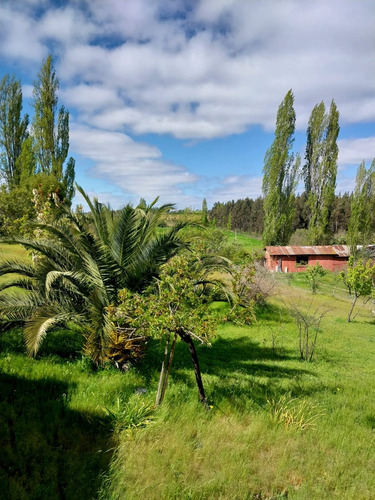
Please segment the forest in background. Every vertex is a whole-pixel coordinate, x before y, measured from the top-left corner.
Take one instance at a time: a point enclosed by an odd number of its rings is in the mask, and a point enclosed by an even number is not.
[[[212,223],[224,228],[239,231],[261,236],[264,226],[264,200],[261,196],[254,200],[250,198],[229,201],[224,203],[220,202],[215,202],[209,213],[209,218]],[[335,196],[332,210],[329,221],[330,230],[333,236],[332,243],[342,244],[346,242],[346,234],[351,213],[351,208],[352,196],[349,192]],[[294,202],[293,234],[291,240],[297,244],[303,244],[304,234],[308,227],[308,211],[307,196],[305,192],[295,197]]]

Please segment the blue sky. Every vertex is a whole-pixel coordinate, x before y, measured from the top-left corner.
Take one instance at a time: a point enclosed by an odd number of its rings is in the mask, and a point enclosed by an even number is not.
[[[272,142],[277,108],[288,90],[293,89],[297,116],[295,150],[303,154],[307,122],[313,106],[324,99],[327,108],[334,97],[340,112],[339,161],[337,192],[352,190],[357,166],[362,160],[371,161],[375,155],[375,2],[371,0],[316,0],[308,2],[297,0],[69,0],[3,0],[0,5],[0,77],[9,72],[22,80],[26,112],[33,83],[43,61],[51,52],[60,82],[59,104],[64,104],[71,113],[70,133],[71,143],[70,154],[76,158],[77,180],[89,193],[116,207],[143,197],[150,201],[159,195],[162,202],[173,202],[180,208],[188,207],[199,208],[204,197],[210,203],[260,195],[264,154]]]

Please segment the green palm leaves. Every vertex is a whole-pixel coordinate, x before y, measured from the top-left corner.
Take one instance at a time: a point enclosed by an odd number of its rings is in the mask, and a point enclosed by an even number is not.
[[[185,225],[180,224],[158,236],[156,230],[161,218],[172,206],[166,205],[156,208],[157,199],[149,206],[143,201],[135,208],[127,204],[120,212],[115,212],[95,199],[91,200],[81,187],[77,187],[90,209],[90,216],[78,215],[65,206],[60,206],[61,216],[51,224],[37,224],[37,228],[42,237],[37,239],[2,239],[1,243],[19,243],[33,253],[34,261],[29,263],[9,260],[0,264],[0,276],[11,274],[14,278],[0,288],[0,318],[4,326],[24,321],[26,347],[30,355],[35,355],[48,330],[55,325],[73,321],[82,324],[87,343],[87,350],[95,362],[101,363],[109,340],[113,331],[113,326],[108,318],[107,307],[116,302],[119,290],[126,288],[134,292],[141,292],[159,275],[160,267],[185,246],[180,237],[180,231]]]

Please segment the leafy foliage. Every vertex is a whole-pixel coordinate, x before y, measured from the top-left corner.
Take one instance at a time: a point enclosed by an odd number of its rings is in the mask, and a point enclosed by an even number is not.
[[[74,159],[70,158],[64,171],[64,164],[67,158],[69,149],[69,113],[62,105],[57,114],[57,108],[58,100],[57,93],[59,86],[59,81],[54,70],[52,57],[50,54],[43,63],[34,85],[33,94],[34,117],[32,127],[32,131],[35,143],[34,147],[39,171],[48,174],[53,174],[59,181],[63,182],[70,201],[74,193]]]
[[[294,99],[293,93],[290,89],[279,107],[276,122],[275,138],[271,146],[267,151],[264,159],[263,180],[262,188],[264,196],[264,221],[263,240],[265,245],[284,245],[288,243],[291,235],[294,215],[294,195],[300,162],[299,155],[295,158],[291,151],[294,140],[295,122],[295,112],[293,107]]]
[[[203,343],[208,343],[215,330],[216,323],[209,313],[208,304],[217,284],[214,279],[209,279],[208,273],[212,270],[211,259],[203,260],[189,259],[185,256],[177,256],[164,266],[157,283],[157,287],[151,287],[145,294],[133,293],[126,289],[119,292],[119,306],[109,308],[111,320],[120,328],[125,328],[143,336],[166,337],[166,346],[164,359],[160,376],[159,388],[156,403],[160,404],[164,397],[175,348],[177,337],[188,344],[195,369],[197,383],[201,401],[205,404],[205,397],[197,355],[192,338],[196,339]],[[173,341],[169,351],[170,335],[174,335]]]
[[[352,304],[347,321],[350,322],[355,305],[359,297],[375,298],[375,265],[368,261],[365,263],[362,258],[355,261],[354,256],[350,256],[346,273],[343,270],[340,274],[341,279],[348,289],[349,293],[353,296]]]
[[[319,262],[317,262],[316,265],[312,266],[306,266],[305,275],[311,287],[312,293],[315,294],[317,290],[318,286],[319,280],[321,277],[325,276],[326,272],[326,270],[321,266]]]
[[[21,154],[23,145],[29,134],[27,130],[29,119],[27,114],[21,117],[22,107],[22,89],[20,81],[15,80],[14,75],[11,79],[9,75],[5,75],[0,83],[0,170],[9,188],[19,185],[24,174],[23,169],[23,164],[17,161]]]
[[[21,289],[28,289],[28,293],[18,294],[10,291],[0,296],[0,310],[2,322],[6,324],[25,322],[25,335],[27,349],[30,355],[35,355],[48,330],[57,324],[74,321],[83,325],[86,339],[86,349],[96,363],[102,363],[107,355],[107,347],[113,333],[113,325],[108,316],[108,306],[117,302],[118,292],[125,288],[133,292],[142,291],[159,275],[161,266],[185,246],[178,234],[183,225],[176,226],[160,236],[156,235],[157,222],[171,206],[165,205],[155,209],[155,202],[147,207],[143,201],[136,209],[127,204],[115,217],[114,211],[95,200],[91,201],[82,189],[78,188],[90,208],[92,216],[86,217],[75,213],[66,205],[60,205],[61,217],[49,224],[43,223],[37,225],[43,236],[39,240],[17,238],[3,239],[4,243],[18,243],[40,256],[32,263],[27,264],[12,260],[0,263],[0,276],[7,274],[20,275],[23,279],[17,277],[6,286]]]
[[[356,184],[352,199],[351,208],[351,215],[348,228],[348,243],[350,244],[352,256],[357,253],[357,245],[366,245],[371,243],[371,238],[375,233],[375,219],[374,210],[370,210],[369,207],[375,207],[375,157],[367,171],[364,160],[358,167],[356,178]]]
[[[328,244],[330,239],[329,228],[329,222],[334,201],[337,171],[337,160],[338,152],[337,139],[339,132],[339,114],[335,103],[332,99],[329,113],[325,113],[325,106],[323,101],[315,106],[310,116],[307,134],[307,141],[304,170],[305,189],[308,196],[309,216],[309,244]]]

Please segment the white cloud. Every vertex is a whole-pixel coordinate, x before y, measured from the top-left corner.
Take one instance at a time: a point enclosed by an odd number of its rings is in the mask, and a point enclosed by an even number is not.
[[[372,1],[339,0],[306,2],[298,0],[270,0],[266,2],[237,0],[202,0],[198,2],[141,0],[72,0],[61,7],[47,1],[17,0],[0,4],[0,58],[24,68],[29,65],[37,70],[43,57],[53,50],[60,82],[60,98],[71,110],[76,122],[72,128],[71,143],[74,150],[92,162],[91,175],[106,179],[130,194],[158,195],[183,204],[196,204],[196,197],[188,194],[199,179],[184,167],[166,162],[158,149],[131,139],[125,132],[135,134],[167,134],[184,139],[208,139],[241,133],[253,125],[260,125],[268,131],[273,130],[277,108],[289,88],[294,88],[298,130],[304,130],[313,106],[322,99],[328,104],[333,97],[339,107],[341,125],[375,121],[375,68],[373,56],[375,48],[375,9]],[[217,200],[260,195],[260,178],[228,177],[216,181],[211,193]],[[374,138],[340,141],[339,165],[357,164],[374,156]],[[25,84],[25,96],[30,94],[31,87]]]
[[[374,26],[375,10],[371,2],[366,1],[354,3],[350,0],[317,1],[303,4],[296,0],[257,2],[205,0],[192,5],[185,19],[175,14],[184,7],[184,2],[127,1],[111,0],[105,1],[72,2],[65,8],[49,8],[38,20],[29,14],[33,3],[28,4],[29,11],[15,10],[10,2],[1,8],[3,29],[1,53],[5,56],[39,61],[47,54],[47,43],[58,44],[58,73],[67,93],[78,92],[68,100],[74,105],[78,102],[87,119],[103,120],[110,129],[129,127],[136,133],[169,133],[180,138],[213,138],[241,132],[253,124],[260,124],[268,130],[273,128],[277,108],[288,89],[293,88],[296,97],[297,127],[304,128],[313,106],[323,98],[328,104],[332,97],[337,101],[343,123],[375,120],[374,92],[375,68],[373,61],[375,42]],[[111,124],[106,109],[100,117],[96,98],[100,88],[104,107],[107,97],[116,108],[117,113]],[[200,104],[194,113],[187,109],[192,102]]]
[[[183,187],[191,185],[197,181],[198,177],[188,172],[186,168],[169,163],[163,160],[159,149],[146,144],[135,141],[125,134],[76,125],[71,128],[71,145],[84,158],[88,158],[94,162],[88,173],[91,175],[117,186],[125,193],[131,196],[142,194],[146,199],[150,200],[159,196],[163,202],[177,202],[182,205],[186,202],[190,204],[193,198],[184,194]]]
[[[375,136],[371,136],[373,137],[350,139],[343,139],[338,141],[339,150],[339,154],[338,161],[339,165],[359,165],[363,161],[372,161],[375,157]]]
[[[240,176],[233,175],[220,179],[214,189],[209,192],[206,197],[209,203],[212,203],[219,200],[223,202],[240,199],[250,198],[255,199],[262,195],[262,177]]]

